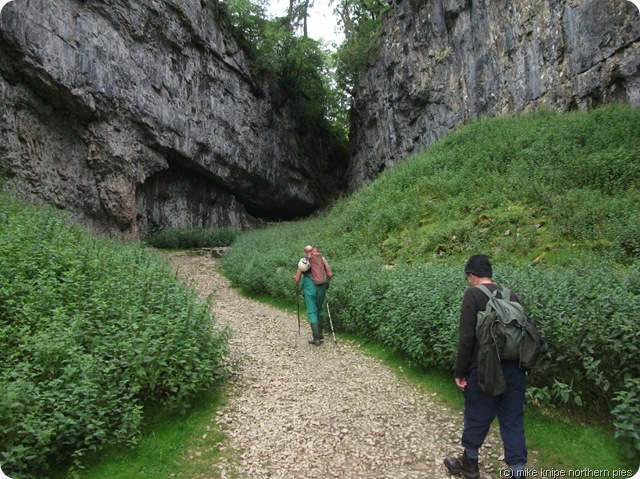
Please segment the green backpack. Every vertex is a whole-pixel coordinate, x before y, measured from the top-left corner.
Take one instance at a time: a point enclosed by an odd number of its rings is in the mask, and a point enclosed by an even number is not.
[[[478,313],[478,320],[476,326],[477,336],[481,342],[491,342],[491,348],[497,352],[497,360],[519,361],[520,368],[526,371],[536,368],[539,364],[544,342],[538,330],[533,322],[526,314],[523,307],[520,303],[510,300],[510,289],[501,287],[492,293],[485,285],[476,286],[489,298],[486,309]]]

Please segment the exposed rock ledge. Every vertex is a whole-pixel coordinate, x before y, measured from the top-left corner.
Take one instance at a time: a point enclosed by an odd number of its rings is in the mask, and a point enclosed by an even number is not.
[[[156,0],[141,2],[122,0],[15,0],[3,7],[0,21],[0,159],[9,176],[5,185],[31,200],[38,199],[68,211],[74,219],[102,231],[136,235],[168,226],[245,227],[257,223],[256,217],[273,218],[305,215],[326,204],[338,186],[343,171],[341,152],[327,151],[326,139],[293,122],[285,95],[259,74],[231,34],[230,25],[218,10],[217,0]]]
[[[355,120],[353,124],[349,178],[350,187],[354,189],[372,180],[383,170],[403,161],[461,125],[478,118],[530,111],[542,107],[562,111],[620,102],[640,106],[640,14],[636,5],[626,0],[429,0],[390,0],[391,6],[383,21],[383,47],[359,78],[355,90]]]

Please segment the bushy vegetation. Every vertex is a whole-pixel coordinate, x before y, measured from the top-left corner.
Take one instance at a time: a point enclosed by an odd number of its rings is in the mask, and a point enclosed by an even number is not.
[[[376,58],[379,53],[382,40],[380,33],[382,19],[384,14],[392,9],[386,0],[356,0],[354,1],[340,1],[336,9],[339,14],[341,24],[345,34],[345,41],[339,47],[335,55],[337,84],[340,89],[351,94],[354,89],[359,73],[365,69],[366,64]]]
[[[128,444],[135,441],[144,417],[145,406],[152,403],[184,411],[197,393],[209,388],[221,371],[220,365],[227,347],[226,332],[215,329],[208,304],[198,301],[194,293],[177,278],[167,261],[146,252],[137,246],[93,237],[79,228],[70,226],[55,211],[28,206],[3,194],[0,199],[0,347],[3,357],[0,366],[0,460],[4,472],[14,479],[33,477],[43,478],[59,464],[79,463],[82,457],[109,444]]]
[[[612,414],[617,433],[630,457],[640,453],[638,404],[640,360],[640,109],[617,106],[567,114],[542,112],[524,116],[482,120],[460,129],[418,156],[384,173],[377,181],[337,203],[328,214],[294,224],[280,225],[241,236],[223,262],[230,279],[247,291],[295,300],[293,275],[304,244],[316,244],[332,264],[336,275],[328,292],[335,326],[398,350],[422,368],[453,368],[460,301],[466,285],[461,269],[470,254],[482,252],[492,256],[497,281],[516,290],[551,345],[541,369],[531,374],[529,395],[533,402],[588,409],[596,418]]]
[[[338,25],[344,35],[343,44],[327,46],[307,36],[308,9],[314,4],[308,0],[291,0],[283,18],[268,19],[266,0],[225,0],[220,4],[234,27],[237,39],[246,50],[253,53],[260,68],[275,78],[284,87],[293,106],[292,110],[302,125],[311,125],[327,132],[337,143],[336,147],[344,151],[349,125],[349,108],[353,100],[352,95],[357,76],[367,62],[377,55],[381,41],[380,30],[383,16],[392,9],[386,0],[338,0],[331,2]]]
[[[261,76],[273,77],[287,93],[287,101],[291,103],[291,110],[299,122],[300,127],[313,131],[327,133],[328,137],[333,137],[343,150],[346,137],[346,107],[332,85],[331,54],[320,42],[298,32],[305,15],[301,5],[294,5],[294,9],[283,18],[268,19],[264,0],[225,0],[220,4],[233,25],[236,38],[246,51],[253,54],[255,62],[261,70]]]
[[[201,229],[199,228],[168,228],[145,238],[145,242],[153,247],[161,249],[187,249],[209,247],[223,247],[230,246],[241,232],[235,229],[227,228]]]

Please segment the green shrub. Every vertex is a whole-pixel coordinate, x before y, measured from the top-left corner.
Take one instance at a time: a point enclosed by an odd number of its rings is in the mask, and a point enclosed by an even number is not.
[[[615,419],[614,425],[616,429],[615,436],[622,441],[626,455],[632,459],[640,459],[640,378],[636,377],[634,378],[628,377],[625,381],[625,388],[615,394],[614,400],[617,404],[612,413]]]
[[[168,262],[145,252],[137,246],[93,238],[77,227],[68,226],[63,218],[54,212],[27,206],[0,194],[0,348],[4,354],[0,369],[0,438],[0,463],[11,478],[43,477],[57,465],[80,460],[86,453],[98,450],[108,444],[129,444],[136,440],[147,403],[154,402],[181,409],[187,408],[192,397],[212,384],[226,349],[226,333],[214,328],[209,306],[198,301],[194,293],[176,277]]]
[[[383,268],[383,263],[375,259],[353,259],[332,261],[330,255],[327,258],[334,272],[334,277],[327,292],[327,298],[331,301],[331,305],[334,325],[336,329],[356,333],[369,340],[375,340],[380,319],[384,314],[384,293],[387,289],[389,284],[389,277]]]
[[[591,410],[606,413],[611,409],[610,402],[615,392],[624,389],[624,378],[629,375],[638,376],[640,372],[640,350],[636,345],[640,339],[637,310],[640,306],[640,293],[631,286],[631,281],[639,273],[633,269],[622,271],[593,261],[583,263],[580,268],[542,267],[516,268],[500,267],[501,278],[517,292],[527,308],[528,312],[536,321],[549,343],[549,354],[545,356],[543,367],[530,376],[532,385],[538,387],[548,386],[559,402],[588,405]]]

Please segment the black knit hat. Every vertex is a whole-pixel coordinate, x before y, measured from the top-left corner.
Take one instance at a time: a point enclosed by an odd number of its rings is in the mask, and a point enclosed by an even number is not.
[[[492,266],[487,255],[481,254],[475,254],[469,258],[464,270],[465,274],[472,274],[476,276],[481,278],[485,277],[492,278]]]

